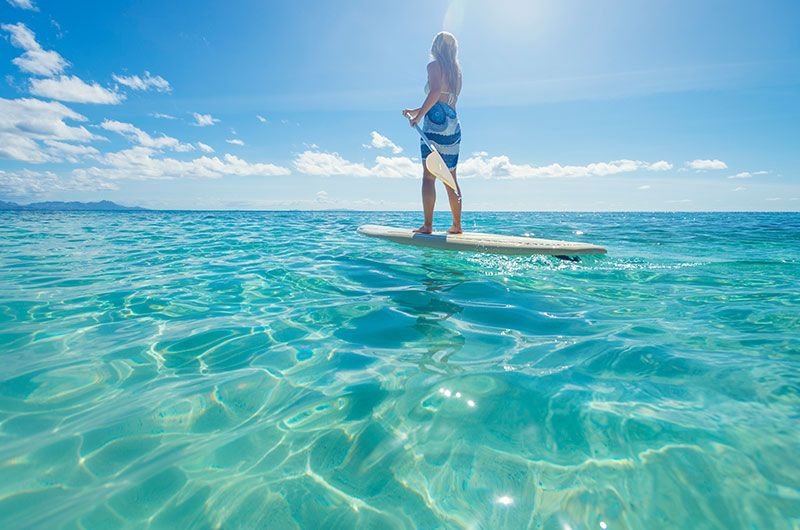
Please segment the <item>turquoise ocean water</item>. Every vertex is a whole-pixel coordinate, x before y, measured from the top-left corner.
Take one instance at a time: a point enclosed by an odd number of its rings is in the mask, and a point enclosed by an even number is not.
[[[152,213],[0,213],[0,528],[271,528],[381,528],[557,529],[686,528],[800,528],[800,214],[467,214],[466,229],[587,241],[607,246],[610,255],[570,264],[546,257],[503,257],[403,247],[357,235],[360,223],[419,225],[418,213],[346,213],[156,212]]]

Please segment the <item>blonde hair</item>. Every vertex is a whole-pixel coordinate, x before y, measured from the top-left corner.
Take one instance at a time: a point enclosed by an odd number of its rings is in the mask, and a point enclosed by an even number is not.
[[[459,82],[461,75],[461,68],[458,59],[458,42],[453,34],[445,31],[442,31],[436,35],[433,41],[431,51],[432,58],[438,62],[442,70],[443,75],[447,82],[449,91],[453,93],[460,92]]]

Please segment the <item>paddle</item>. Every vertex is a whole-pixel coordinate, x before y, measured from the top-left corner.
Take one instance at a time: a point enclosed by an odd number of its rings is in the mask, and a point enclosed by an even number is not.
[[[432,152],[425,158],[425,166],[428,171],[450,188],[454,190],[460,202],[461,197],[460,190],[446,164],[434,146],[429,140],[420,127],[419,124],[415,124],[415,128],[421,137],[423,141]]]
[[[418,124],[416,124],[415,128],[431,152],[425,159],[425,165],[429,172],[449,187],[455,191],[457,196],[461,198],[459,189],[451,173],[446,164],[434,145],[428,139]]]

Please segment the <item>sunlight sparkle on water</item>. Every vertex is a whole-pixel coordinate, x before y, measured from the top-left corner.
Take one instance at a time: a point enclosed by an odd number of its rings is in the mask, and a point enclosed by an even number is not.
[[[495,500],[496,503],[501,505],[508,506],[512,505],[514,502],[513,498],[507,495],[502,495],[504,496],[497,497]]]

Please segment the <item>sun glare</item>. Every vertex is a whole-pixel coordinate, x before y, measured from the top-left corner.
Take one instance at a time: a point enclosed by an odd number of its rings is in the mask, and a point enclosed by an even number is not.
[[[549,2],[541,0],[512,0],[496,2],[489,2],[482,0],[452,0],[446,9],[442,25],[444,30],[452,32],[458,35],[462,29],[477,29],[472,26],[480,26],[479,32],[492,35],[499,38],[516,39],[530,36],[532,31],[537,31],[541,30],[552,9]]]

